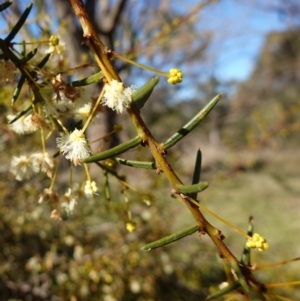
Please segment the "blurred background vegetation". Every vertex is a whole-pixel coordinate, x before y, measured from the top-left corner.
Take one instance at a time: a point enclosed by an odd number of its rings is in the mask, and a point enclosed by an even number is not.
[[[177,88],[171,88],[161,82],[151,97],[142,114],[157,140],[163,141],[190,119],[210,98],[222,91],[224,97],[204,123],[170,151],[169,159],[186,183],[190,183],[197,149],[201,149],[203,157],[202,179],[210,183],[210,188],[200,195],[201,202],[234,225],[246,230],[249,216],[254,216],[255,229],[268,239],[270,251],[253,255],[253,261],[258,265],[276,262],[295,257],[299,254],[298,232],[299,226],[300,159],[299,154],[300,107],[300,40],[299,27],[300,5],[297,0],[257,1],[167,1],[85,0],[86,7],[101,37],[110,48],[150,66],[167,70],[171,67],[180,67],[184,72],[184,83]],[[8,171],[12,156],[31,151],[38,139],[35,135],[17,136],[7,125],[6,116],[10,110],[17,112],[24,108],[20,100],[12,109],[9,104],[15,87],[15,82],[6,82],[3,76],[0,93],[1,142],[0,175],[0,300],[81,300],[128,301],[201,300],[226,280],[223,265],[210,241],[205,237],[191,236],[166,247],[149,252],[139,251],[142,246],[193,223],[190,213],[179,203],[170,197],[170,187],[162,175],[158,176],[152,171],[137,170],[118,166],[117,170],[136,191],[123,188],[117,180],[110,178],[111,200],[106,200],[102,191],[93,200],[79,202],[73,216],[65,216],[61,222],[50,219],[51,205],[46,202],[38,204],[39,195],[49,183],[41,176],[18,183]],[[52,57],[48,70],[66,70],[92,62],[86,47],[81,45],[82,33],[68,1],[37,1],[30,16],[17,41],[47,41],[52,34],[57,34],[65,44],[66,51]],[[96,146],[105,149],[134,136],[134,129],[126,114],[117,117],[114,112],[104,111],[91,130],[90,135],[96,133],[100,137],[111,131],[116,123],[122,124],[124,130]],[[219,59],[232,44],[236,53],[248,52],[247,46],[257,35],[263,39],[261,49],[252,57],[253,67],[244,78],[238,77],[245,67],[234,62],[238,55],[229,56],[227,64],[232,64],[236,77],[220,76]],[[262,283],[299,280],[299,262],[288,266],[259,271]],[[115,65],[125,83],[140,86],[152,75],[116,60]],[[1,15],[1,36],[5,37],[28,3],[24,1],[15,1],[13,5]],[[213,219],[212,223],[221,229],[231,250],[239,257],[243,248],[244,239]],[[300,291],[294,287],[284,287],[276,291],[287,297],[300,300]],[[150,156],[142,147],[127,154],[127,158],[151,160]],[[68,185],[68,174],[62,168],[56,190],[64,193]],[[272,19],[263,16],[272,16],[282,25],[279,30],[258,31]],[[89,75],[93,66],[68,72],[70,79]],[[127,233],[126,226],[129,209],[137,226],[136,232]],[[100,169],[94,168],[92,172],[100,187],[105,179]],[[28,91],[23,89],[22,98],[28,98]],[[255,20],[260,25],[251,27],[251,20]],[[76,167],[76,175],[80,175],[81,169]],[[95,96],[100,88],[95,85]]]

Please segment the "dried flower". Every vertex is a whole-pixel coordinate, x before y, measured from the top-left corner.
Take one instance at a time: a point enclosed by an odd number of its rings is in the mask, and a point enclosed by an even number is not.
[[[68,190],[63,196],[64,200],[61,205],[66,211],[68,215],[71,214],[73,214],[75,206],[77,205],[77,202],[76,197],[72,191],[71,187],[70,189],[69,187]]]
[[[48,177],[52,178],[52,173],[54,166],[54,158],[47,153],[36,153],[31,155],[32,165],[34,169],[36,172],[37,173],[41,171],[46,173]]]
[[[85,137],[85,135],[81,130],[75,129],[73,132],[67,135],[63,134],[61,137],[57,138],[57,145],[65,156],[68,159],[72,161],[74,165],[76,165],[81,164],[82,160],[90,155],[91,151],[87,141]]]
[[[105,86],[105,92],[101,102],[102,104],[107,106],[118,113],[122,113],[125,110],[131,106],[132,99],[131,94],[137,89],[133,86],[125,88],[123,84],[124,83],[119,82],[116,80],[112,80],[110,83]]]
[[[51,213],[50,217],[51,219],[60,221],[61,220],[61,216],[60,212],[56,209],[54,209]]]
[[[49,201],[49,202],[56,203],[59,201],[59,197],[56,192],[55,193],[52,189],[48,188],[45,188],[42,193],[39,197],[38,203],[42,203],[44,200],[45,199]]]
[[[64,92],[63,93],[65,97],[73,102],[78,98],[80,97],[81,93],[82,92],[78,89],[67,84],[63,79],[60,73],[51,80],[51,84],[55,93],[57,97],[57,101],[61,101],[61,97],[60,92]]]
[[[51,98],[45,96],[44,110],[47,116],[51,116],[56,115],[62,112],[67,112],[73,111],[76,116],[81,115],[85,118],[89,113],[91,109],[92,95],[92,90],[85,88],[76,88],[71,86],[64,81],[60,74],[59,74],[51,80],[51,84],[54,92]]]

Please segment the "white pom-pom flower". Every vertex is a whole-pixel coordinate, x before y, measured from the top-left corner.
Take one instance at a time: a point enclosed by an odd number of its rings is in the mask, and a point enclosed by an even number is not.
[[[57,145],[65,156],[68,159],[73,162],[74,166],[75,165],[81,164],[82,160],[87,157],[91,154],[91,151],[87,141],[85,137],[85,135],[81,130],[75,129],[72,133],[68,134],[63,134],[61,137],[57,138]]]
[[[35,173],[30,156],[27,156],[23,155],[19,157],[14,156],[12,159],[10,168],[10,172],[12,172],[15,176],[16,180],[21,181],[24,179],[28,179]]]
[[[133,86],[125,88],[123,84],[124,83],[119,82],[116,80],[112,80],[110,83],[105,86],[105,92],[101,102],[102,104],[107,106],[118,113],[122,113],[125,110],[131,106],[132,98],[132,93],[137,89]]]

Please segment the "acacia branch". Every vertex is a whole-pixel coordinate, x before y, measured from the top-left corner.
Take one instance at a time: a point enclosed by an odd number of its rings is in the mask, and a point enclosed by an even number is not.
[[[251,272],[241,265],[237,259],[223,242],[224,237],[221,232],[207,221],[197,205],[197,201],[186,195],[182,194],[177,191],[177,186],[182,185],[182,182],[176,174],[167,160],[165,151],[161,148],[161,144],[156,141],[140,115],[140,110],[133,104],[127,111],[135,126],[139,136],[145,145],[147,145],[155,160],[157,168],[163,172],[168,179],[176,196],[183,201],[192,214],[202,234],[208,234],[216,246],[221,257],[226,257],[237,276],[245,292],[248,292],[248,287],[247,283],[253,283],[253,279]],[[105,46],[99,39],[85,11],[84,6],[81,0],[70,0],[74,10],[83,28],[85,38],[89,40],[87,44],[91,49],[94,52],[97,62],[100,62],[100,68],[105,76],[109,76],[109,80],[115,80],[120,81],[118,75],[115,71],[110,60],[107,55]]]

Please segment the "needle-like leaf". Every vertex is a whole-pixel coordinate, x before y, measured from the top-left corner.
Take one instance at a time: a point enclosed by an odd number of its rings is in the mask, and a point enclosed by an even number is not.
[[[192,180],[192,184],[196,184],[200,182],[201,170],[202,158],[202,154],[200,148],[197,152],[195,165],[194,167],[194,171]],[[196,193],[189,194],[190,197],[196,200],[197,198],[197,193]]]
[[[136,137],[128,141],[117,146],[107,150],[91,156],[84,159],[83,162],[86,163],[90,163],[99,161],[114,157],[130,149],[135,147],[141,143],[142,139],[140,137]]]
[[[206,297],[205,301],[214,300],[219,297],[223,296],[229,293],[234,291],[241,286],[239,282],[237,281],[230,284],[224,288],[219,290],[218,291],[213,293]]]
[[[210,112],[218,102],[221,98],[221,94],[219,94],[213,98],[201,111],[197,114],[186,124],[178,131],[173,135],[165,142],[163,144],[163,149],[167,149],[173,146],[179,141],[193,130]]]
[[[200,183],[189,185],[179,185],[176,187],[178,192],[180,193],[187,194],[196,194],[204,190],[209,186],[208,182],[198,182]]]
[[[11,31],[5,39],[6,42],[11,42],[22,27],[24,24],[32,8],[33,4],[34,3],[30,3],[26,9],[24,11],[20,18]]]
[[[139,109],[141,109],[149,98],[152,93],[154,88],[157,84],[159,81],[159,77],[153,77],[153,78],[149,80],[146,84],[132,94],[132,100]]]
[[[244,247],[243,253],[241,259],[241,263],[247,266],[250,266],[251,264],[250,252],[250,248],[246,247],[246,244]],[[247,236],[248,234],[251,238],[253,234],[253,228],[252,217],[249,218],[249,223],[247,231]],[[247,240],[246,241],[247,243]]]
[[[102,71],[99,72],[94,74],[90,76],[80,80],[74,81],[69,83],[70,86],[75,87],[86,86],[95,83],[99,82],[103,79],[103,75]]]
[[[171,243],[180,239],[184,237],[192,234],[196,232],[199,228],[197,225],[194,225],[189,227],[163,238],[148,244],[141,248],[141,250],[145,251],[149,251],[153,249],[158,248]]]
[[[5,2],[1,4],[0,5],[0,12],[1,12],[7,8],[12,4],[12,1],[11,0],[6,2]]]
[[[128,166],[137,168],[150,169],[155,169],[157,168],[155,162],[151,162],[139,161],[130,160],[119,158],[115,158],[115,161],[120,164]]]

